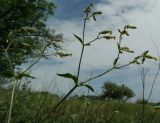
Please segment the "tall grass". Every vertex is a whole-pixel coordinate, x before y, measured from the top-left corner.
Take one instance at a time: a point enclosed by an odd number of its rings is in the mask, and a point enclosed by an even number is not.
[[[63,104],[59,107],[58,107],[56,111],[50,114],[47,118],[44,123],[141,123],[143,119],[142,118],[142,113],[143,115],[142,108],[143,104],[138,104],[126,103],[113,100],[108,101],[106,100],[91,100],[86,98],[82,98],[76,97],[78,98],[72,98],[65,100]],[[21,91],[17,93],[17,95],[14,100],[13,109],[13,114],[11,118],[11,122],[14,123],[38,123],[41,119],[46,113],[50,112],[50,108],[51,110],[61,98],[56,95],[52,95],[46,92],[35,92]],[[7,110],[5,110],[9,105],[8,91],[4,90],[0,90],[0,95],[2,95],[0,99],[0,119],[2,123],[6,123]],[[153,110],[151,105],[146,104],[144,112],[145,114],[144,122],[147,123],[159,123],[160,119],[160,112],[156,112]]]

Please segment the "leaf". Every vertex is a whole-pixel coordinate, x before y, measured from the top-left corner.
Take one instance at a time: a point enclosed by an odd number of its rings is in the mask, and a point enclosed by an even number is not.
[[[155,61],[159,60],[157,58],[150,55],[145,55],[145,58],[152,59],[154,59]]]
[[[93,18],[95,22],[96,20],[96,18],[94,14],[93,13]]]
[[[101,11],[97,11],[92,14],[97,15],[99,15],[103,13]]]
[[[83,46],[83,42],[81,38],[74,34],[73,34],[80,42]]]
[[[96,15],[99,15],[103,13],[100,11],[99,11],[92,13],[92,15],[95,22],[96,20]]]
[[[120,45],[121,44],[117,43],[118,50],[120,51]]]
[[[103,38],[108,39],[106,40],[112,39],[116,40],[114,39],[117,37],[113,36],[103,36]]]
[[[86,87],[93,92],[94,92],[94,90],[92,86],[88,85],[82,85]]]
[[[134,53],[134,51],[133,50],[129,50],[125,52]]]
[[[66,74],[56,74],[59,76],[66,78],[70,78],[71,79],[76,83],[78,83],[78,78],[76,76],[69,73],[64,73]]]
[[[30,75],[28,74],[30,73],[21,73],[17,75],[19,76],[15,77],[18,79],[22,79],[24,77],[35,79],[37,78]]]
[[[119,58],[116,58],[113,63],[113,66],[116,66],[117,62]]]
[[[86,10],[85,8],[84,13],[89,13],[90,12],[87,8]]]
[[[112,31],[108,30],[105,30],[99,33],[100,34],[108,34],[106,33],[112,34]]]
[[[13,40],[14,39],[14,35],[12,31],[10,33],[9,31],[8,38],[9,40]]]
[[[90,3],[89,6],[92,7],[93,7],[93,3]]]
[[[128,29],[136,29],[137,27],[136,26],[128,25],[125,27]]]
[[[142,65],[144,63],[145,59],[145,57],[143,57],[142,60]]]
[[[0,76],[8,78],[12,78],[13,76],[13,72],[9,70],[5,70],[7,71],[0,72]]]
[[[72,54],[68,53],[56,52],[56,56],[57,54],[58,56],[63,57],[72,56]]]
[[[24,46],[30,47],[31,45],[27,43],[23,43]]]
[[[124,34],[128,36],[130,35],[128,34],[127,30],[125,30],[120,33],[123,35],[124,35]]]
[[[93,8],[93,3],[90,3],[89,6],[86,7],[84,11],[84,13],[90,13],[91,11],[92,6]]]
[[[134,53],[135,52],[127,47],[121,47],[120,49],[121,51],[125,51],[130,53]]]
[[[86,44],[84,45],[86,46],[90,46],[92,44],[88,43]]]
[[[142,54],[142,56],[148,55],[146,54],[150,51],[148,49],[146,52],[145,50]]]
[[[121,34],[122,33],[120,29],[118,29],[119,33]]]

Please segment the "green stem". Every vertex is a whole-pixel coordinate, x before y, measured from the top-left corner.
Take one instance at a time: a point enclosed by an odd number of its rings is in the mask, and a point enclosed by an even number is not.
[[[78,87],[78,84],[75,84],[75,86],[61,99],[53,108],[47,115],[43,117],[43,119],[38,123],[43,123],[49,115],[53,112],[65,101],[67,97],[69,97],[72,92]],[[84,36],[85,32],[86,22],[86,17],[84,20],[83,31],[83,35],[82,39],[83,43],[81,53],[78,67],[77,78],[77,82],[75,83],[78,83],[80,72],[82,60],[83,55],[85,46],[84,44],[84,40],[85,34]]]
[[[10,123],[11,119],[12,112],[13,106],[14,94],[15,94],[16,82],[17,82],[16,79],[14,79],[13,84],[12,95],[11,96],[10,105],[9,112],[8,119],[7,123]]]
[[[100,74],[94,76],[80,83],[84,83],[83,84],[95,79],[105,75],[115,69],[120,69],[124,67],[128,66],[132,64],[132,62],[129,63],[124,65],[118,66],[120,67],[116,66],[115,66],[111,68]]]

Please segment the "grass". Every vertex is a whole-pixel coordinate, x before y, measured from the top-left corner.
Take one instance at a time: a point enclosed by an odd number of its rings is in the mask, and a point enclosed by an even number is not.
[[[137,104],[127,103],[111,100],[109,101],[83,98],[76,97],[78,98],[72,98],[68,99],[54,112],[49,116],[45,122],[46,123],[141,123],[142,121],[142,104]],[[52,108],[60,99],[57,95],[52,95],[46,92],[33,92],[27,91],[23,90],[25,91],[20,91],[16,93],[16,97],[14,101],[12,119],[11,117],[11,122],[14,123],[39,123],[44,116],[45,115],[50,112]],[[7,90],[2,90],[1,88],[0,93],[1,97],[0,98],[0,122],[5,123],[7,119],[9,105],[9,101],[11,94],[11,92]],[[145,110],[145,117],[144,122],[147,123],[159,123],[160,119],[160,112],[156,112],[153,110],[151,105],[146,105]]]

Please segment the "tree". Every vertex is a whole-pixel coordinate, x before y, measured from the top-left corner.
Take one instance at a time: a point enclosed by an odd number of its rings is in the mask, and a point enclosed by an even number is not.
[[[104,98],[113,99],[117,100],[126,101],[130,98],[134,97],[135,95],[133,91],[129,88],[124,85],[118,85],[109,81],[107,83],[106,81],[102,87],[103,91],[103,92],[101,96]]]
[[[56,35],[54,30],[47,28],[46,23],[47,19],[49,16],[54,14],[54,11],[55,7],[54,3],[48,2],[46,1],[48,0],[1,0],[0,3],[0,77],[2,80],[2,73],[6,72],[7,71],[13,71],[18,66],[28,61],[28,59],[38,57],[44,52],[43,55],[45,54],[47,49],[52,47],[55,51],[61,48],[59,42],[62,42],[62,35]],[[8,60],[8,58],[10,60],[10,64]],[[7,53],[7,58],[6,56]]]

